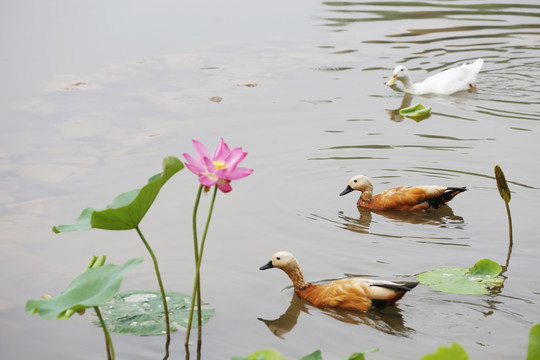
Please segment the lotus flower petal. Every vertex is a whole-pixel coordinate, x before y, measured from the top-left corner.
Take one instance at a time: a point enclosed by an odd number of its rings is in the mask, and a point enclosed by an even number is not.
[[[199,176],[199,181],[203,186],[210,187],[214,186],[218,181],[220,179],[213,174],[209,174],[211,175],[203,175]]]
[[[227,177],[228,180],[237,180],[241,179],[250,175],[253,171],[252,169],[242,168],[236,168],[236,169],[228,174]]]
[[[223,137],[220,141],[220,143],[214,152],[212,158],[213,161],[224,161],[225,158],[230,151],[227,146],[224,142]]]
[[[231,181],[240,179],[249,175],[254,171],[251,169],[237,167],[247,155],[240,146],[231,150],[222,138],[219,144],[214,151],[211,158],[206,147],[199,140],[192,140],[193,145],[197,155],[197,159],[186,153],[183,154],[187,161],[186,166],[190,171],[199,176],[199,180],[200,184],[206,187],[211,187],[215,185],[224,193],[230,192],[232,188],[230,184]]]
[[[199,161],[195,159],[190,155],[184,152],[183,156],[185,157],[187,161],[185,164],[188,169],[193,172],[193,173],[198,174],[205,171],[206,169],[203,164]]]
[[[232,186],[231,186],[229,181],[228,180],[220,179],[217,183],[218,188],[223,192],[226,193],[230,192],[232,190]]]
[[[193,145],[195,149],[200,160],[202,161],[204,158],[205,157],[209,158],[210,156],[207,149],[206,148],[202,143],[197,140],[192,140]]]

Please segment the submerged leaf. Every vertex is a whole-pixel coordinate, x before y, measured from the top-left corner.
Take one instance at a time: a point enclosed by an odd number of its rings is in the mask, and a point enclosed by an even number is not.
[[[506,180],[503,172],[499,165],[496,165],[494,169],[497,185],[500,195],[506,203],[509,203],[511,199],[511,193]]]
[[[322,355],[320,350],[316,350],[316,351],[308,355],[301,358],[300,360],[322,360]]]
[[[369,349],[365,351],[360,352],[351,354],[351,355],[341,360],[365,360],[365,355],[371,353],[379,351],[379,349],[378,347],[374,347],[376,348]]]
[[[430,354],[423,356],[421,360],[468,360],[468,355],[462,346],[455,342],[451,342],[449,347],[441,346],[438,349],[435,353]]]
[[[80,275],[72,281],[70,285],[58,296],[46,299],[30,300],[26,303],[26,314],[31,315],[36,313],[43,318],[48,319],[67,319],[74,311],[78,311],[87,308],[97,306],[109,300],[116,294],[119,289],[124,273],[143,262],[142,258],[135,258],[128,261],[122,266],[110,264],[86,270]]]
[[[184,165],[179,159],[173,156],[168,156],[163,161],[163,172],[153,176],[148,180],[148,184],[141,188],[118,195],[113,201],[105,210],[100,210],[93,208],[84,209],[80,216],[73,224],[54,226],[52,230],[56,233],[79,230],[88,230],[92,228],[96,228],[110,230],[127,230],[136,228],[151,206],[162,187],[174,174],[183,169]]]
[[[287,360],[279,352],[273,349],[265,349],[254,352],[246,357],[234,357],[230,360]],[[365,359],[364,355],[366,354],[375,352],[379,350],[378,348],[373,348],[362,352],[354,353],[347,357],[341,360],[363,360]],[[301,358],[300,360],[322,360],[322,354],[320,350],[317,350],[312,353]]]
[[[411,118],[415,120],[422,120],[428,118],[431,114],[431,107],[425,107],[421,104],[415,104],[415,105],[405,108],[399,110],[400,115],[405,116]]]
[[[441,268],[419,274],[417,278],[420,283],[428,286],[435,290],[449,293],[462,294],[487,294],[487,289],[501,286],[503,282],[502,278],[498,277],[502,270],[500,265],[488,259],[482,259],[476,263],[471,269],[455,268]]]
[[[160,292],[156,291],[129,291],[117,295],[109,301],[100,305],[102,315],[109,331],[122,334],[139,336],[152,335],[163,335],[166,331],[164,317],[163,304]],[[172,331],[177,331],[176,325],[187,328],[188,324],[191,301],[191,296],[174,292],[166,292],[167,303]],[[202,324],[206,323],[214,314],[215,310],[209,307],[207,303],[202,303]],[[100,323],[96,320],[91,322],[99,327]],[[198,326],[194,321],[192,327]],[[194,312],[196,315],[197,309]]]
[[[239,360],[287,360],[286,358],[281,355],[278,351],[271,349],[263,349],[265,350],[260,350],[253,353],[244,358],[234,358],[232,359]]]
[[[529,341],[528,345],[527,358],[526,360],[533,360],[540,359],[540,324],[536,324],[531,328],[529,336]]]

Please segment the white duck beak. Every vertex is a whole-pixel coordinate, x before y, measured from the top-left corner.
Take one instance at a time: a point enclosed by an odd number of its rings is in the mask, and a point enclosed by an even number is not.
[[[398,75],[396,74],[394,74],[388,81],[386,84],[388,86],[390,86],[394,84],[398,79]]]

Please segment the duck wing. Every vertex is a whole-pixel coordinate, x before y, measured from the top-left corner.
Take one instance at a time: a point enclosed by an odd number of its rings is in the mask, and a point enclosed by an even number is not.
[[[471,63],[467,63],[455,68],[448,69],[429,77],[422,82],[413,85],[417,93],[434,93],[438,94],[449,95],[459,91],[467,90],[475,86],[477,76],[483,65],[483,59],[478,59]]]
[[[373,306],[379,309],[383,309],[387,306],[393,305],[405,295],[409,291],[416,287],[418,284],[418,282],[410,282],[403,284],[397,284],[392,282],[386,281],[373,281],[370,288],[370,297],[372,300],[372,306]]]
[[[371,202],[370,207],[375,210],[425,210],[431,205],[425,201],[440,196],[447,190],[447,187],[435,185],[422,185],[420,186],[405,186],[389,189],[379,194],[374,196]],[[417,205],[421,205],[417,209]]]
[[[305,289],[298,291],[298,295],[316,306],[327,306],[364,311],[368,311],[371,306],[382,308],[388,305],[392,305],[404,295],[408,291],[415,287],[418,283],[413,282],[400,285],[389,281],[365,279],[366,278],[348,278],[335,281],[325,285],[317,285],[311,284]]]
[[[403,284],[398,284],[393,282],[387,281],[382,281],[372,280],[370,286],[373,287],[377,287],[385,289],[389,289],[395,291],[395,292],[399,291],[403,291],[406,292],[411,290],[418,285],[418,282],[410,282]]]
[[[366,281],[356,282],[353,279],[341,279],[333,282],[329,284],[321,285],[310,284],[306,289],[297,292],[299,296],[305,299],[312,304],[316,306],[327,306],[348,309],[353,309],[363,311],[368,311],[371,306],[371,300],[368,295],[370,286]]]

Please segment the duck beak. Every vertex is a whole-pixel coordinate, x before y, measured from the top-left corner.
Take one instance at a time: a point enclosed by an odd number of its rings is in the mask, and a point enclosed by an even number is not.
[[[388,81],[386,84],[388,86],[390,86],[394,84],[398,79],[398,75],[396,74],[394,74]]]
[[[345,195],[353,191],[355,190],[349,185],[347,185],[347,187],[338,195],[341,196]]]
[[[272,268],[274,268],[274,264],[273,266],[272,261],[271,259],[268,263],[260,267],[259,270],[264,270]]]

